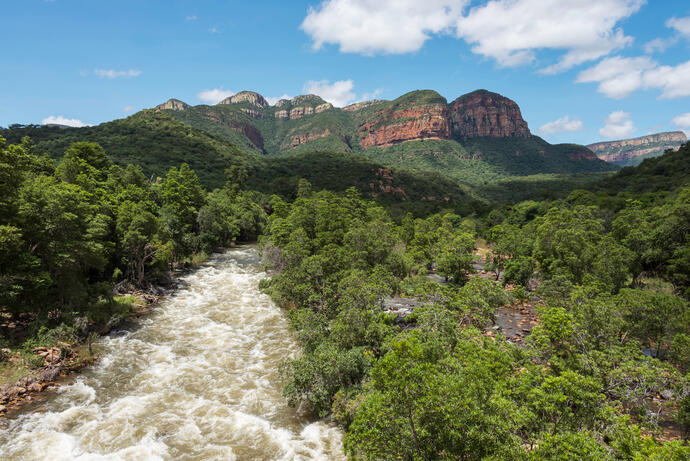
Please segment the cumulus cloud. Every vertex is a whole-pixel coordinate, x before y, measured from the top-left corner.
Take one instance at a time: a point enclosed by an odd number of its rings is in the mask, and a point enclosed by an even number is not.
[[[51,116],[44,118],[41,122],[42,125],[52,125],[50,124],[63,125],[73,127],[85,127],[90,125],[85,123],[80,120],[67,118],[61,115],[59,116]]]
[[[605,125],[599,130],[599,134],[603,137],[610,139],[617,139],[629,137],[634,133],[635,129],[634,123],[630,118],[632,114],[622,111],[614,111],[605,120]]]
[[[599,82],[598,92],[610,98],[619,99],[626,97],[644,85],[644,73],[654,68],[658,65],[648,57],[625,58],[618,56],[614,56],[603,60],[595,66],[580,72],[576,80],[577,83],[584,83]]]
[[[94,69],[94,74],[99,77],[104,78],[110,79],[121,78],[130,78],[139,76],[142,72],[138,69],[121,70],[107,69]]]
[[[685,133],[690,135],[690,112],[681,114],[673,118],[672,122],[677,126],[685,131]]]
[[[197,94],[198,99],[208,104],[215,104],[219,102],[228,97],[233,96],[234,92],[217,88],[215,89],[205,90]]]
[[[562,132],[573,132],[582,130],[584,126],[582,121],[578,119],[572,119],[568,116],[564,116],[554,121],[549,122],[541,126],[539,129],[542,133],[547,134],[552,134]]]
[[[664,39],[660,38],[657,38],[645,43],[643,47],[644,47],[645,53],[650,54],[657,52],[661,53],[671,46],[677,43],[677,37],[672,37]]]
[[[603,59],[597,66],[581,71],[575,82],[582,83],[595,82],[599,84],[598,91],[608,97],[615,99],[619,99],[629,96],[632,92],[642,89],[656,89],[661,90],[660,98],[667,99],[690,96],[690,61],[674,66],[662,66],[648,57],[623,58],[619,56]]]
[[[341,107],[351,102],[356,99],[356,94],[353,92],[354,84],[353,80],[349,79],[347,80],[342,80],[331,83],[327,80],[315,81],[311,80],[305,83],[303,88],[303,92],[309,94],[314,94],[320,96],[321,98],[337,107]]]
[[[370,55],[378,53],[398,54],[418,51],[431,36],[448,30],[462,13],[462,9],[469,1],[463,0],[325,0],[316,8],[310,7],[307,15],[300,27],[313,39],[313,48],[317,50],[327,43],[338,45],[342,52]]]
[[[563,71],[581,63],[599,58],[630,44],[633,39],[625,35],[621,29],[616,27],[618,22],[639,10],[645,0],[580,0],[576,2],[565,2],[561,0],[494,0],[472,9],[457,21],[457,35],[473,45],[472,52],[493,58],[502,66],[512,66],[531,62],[536,59],[535,50],[544,49],[565,50],[558,63],[543,68],[540,72],[549,74]]]
[[[667,20],[666,25],[668,27],[674,29],[679,33],[684,36],[690,38],[690,16],[679,18],[674,17]]]
[[[372,55],[378,53],[405,53],[417,51],[435,34],[453,34],[471,44],[473,52],[494,59],[502,66],[512,66],[529,63],[536,60],[536,52],[543,49],[562,50],[563,54],[558,62],[542,69],[542,73],[557,73],[584,62],[600,58],[628,45],[634,40],[616,26],[623,19],[638,11],[645,0],[582,0],[567,2],[560,0],[492,0],[480,5],[470,6],[469,0],[324,0],[317,8],[310,8],[300,27],[313,39],[313,47],[318,50],[326,43],[337,44],[341,51]]]
[[[134,110],[134,106],[128,105],[123,108],[124,113],[125,112],[130,112]]]

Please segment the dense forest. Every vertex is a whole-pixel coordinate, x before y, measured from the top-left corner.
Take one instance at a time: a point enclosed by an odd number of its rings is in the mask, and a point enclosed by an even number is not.
[[[683,439],[690,433],[690,227],[689,143],[676,152],[622,170],[610,178],[572,181],[587,188],[544,197],[535,189],[531,200],[507,204],[481,202],[460,190],[446,201],[427,200],[437,176],[410,176],[404,180],[418,187],[406,208],[362,194],[367,184],[334,184],[318,176],[319,167],[334,178],[336,155],[313,160],[302,175],[290,158],[263,168],[259,163],[238,162],[225,168],[222,180],[215,174],[210,191],[185,162],[151,178],[138,164],[114,165],[100,144],[73,140],[58,161],[42,155],[28,137],[12,145],[0,138],[0,296],[2,347],[20,351],[30,366],[33,347],[80,340],[127,316],[132,304],[118,293],[169,283],[171,271],[193,267],[211,253],[239,241],[258,241],[269,277],[261,286],[285,312],[303,353],[283,365],[284,394],[289,404],[307,409],[314,417],[329,417],[345,430],[345,450],[353,459],[446,460],[690,460],[690,448]],[[510,341],[494,328],[499,307],[533,305],[539,320],[523,342]],[[387,308],[389,299],[408,299],[416,307],[404,316]],[[362,172],[372,167],[366,159],[356,157],[349,162]],[[476,274],[478,262],[487,270]]]

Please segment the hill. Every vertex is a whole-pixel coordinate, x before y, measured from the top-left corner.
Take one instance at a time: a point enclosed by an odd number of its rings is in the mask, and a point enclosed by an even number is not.
[[[678,150],[687,140],[685,133],[681,131],[659,133],[630,139],[591,144],[587,146],[590,149],[602,160],[621,166],[634,166],[640,164],[644,159],[661,156],[667,150]]]
[[[97,142],[103,147],[112,161],[120,165],[131,163],[140,165],[147,175],[163,177],[170,167],[186,163],[197,173],[201,181],[209,188],[220,187],[225,182],[224,169],[233,164],[249,167],[257,163],[257,156],[244,152],[232,144],[224,141],[204,131],[186,124],[169,115],[166,111],[145,110],[126,118],[112,121],[97,126],[78,128],[67,128],[31,125],[0,130],[0,135],[11,144],[19,143],[22,137],[28,136],[35,142],[37,153],[46,154],[56,159],[61,158],[65,151],[72,143],[80,141]]]

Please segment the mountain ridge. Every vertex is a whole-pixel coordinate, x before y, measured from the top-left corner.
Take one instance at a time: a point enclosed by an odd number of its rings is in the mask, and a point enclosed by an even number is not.
[[[621,166],[634,166],[640,164],[644,159],[661,156],[668,149],[676,151],[687,141],[687,137],[683,131],[672,131],[670,132],[663,132],[632,138],[594,143],[586,146],[591,150],[602,160]]]
[[[282,99],[271,105],[257,92],[241,92],[215,105],[190,106],[181,111],[167,110],[175,117],[197,128],[211,132],[241,147],[263,155],[276,156],[292,155],[315,150],[358,153],[379,161],[397,154],[397,165],[418,167],[425,162],[415,157],[413,149],[419,142],[435,140],[446,146],[433,152],[433,156],[451,152],[460,161],[471,159],[501,164],[497,174],[504,176],[543,173],[569,173],[585,171],[610,171],[616,168],[601,161],[585,146],[572,144],[552,145],[532,134],[516,102],[497,93],[482,89],[462,95],[451,102],[434,90],[414,90],[392,100],[363,101],[339,108],[314,95],[302,95],[289,99]],[[466,170],[459,166],[449,172],[462,178]]]

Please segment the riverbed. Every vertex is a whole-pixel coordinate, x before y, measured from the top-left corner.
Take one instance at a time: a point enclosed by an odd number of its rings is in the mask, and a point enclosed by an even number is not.
[[[285,315],[257,286],[266,275],[259,266],[256,248],[249,246],[214,255],[205,266],[182,278],[182,288],[158,305],[133,328],[114,332],[100,341],[101,356],[97,364],[84,372],[71,384],[62,387],[38,406],[24,410],[8,422],[6,428],[0,431],[0,460],[342,460],[342,433],[328,421],[315,421],[287,406],[281,392],[279,366],[286,359],[299,353],[299,347],[290,335]]]

